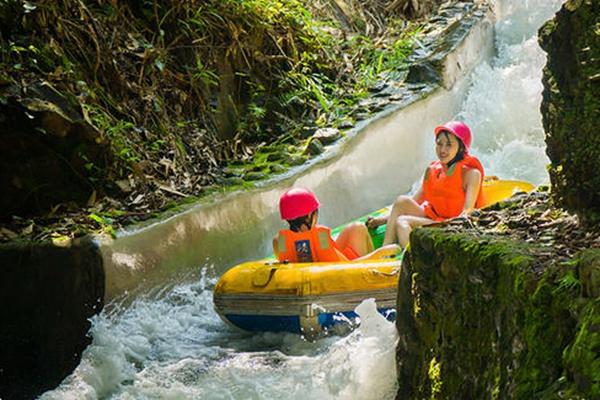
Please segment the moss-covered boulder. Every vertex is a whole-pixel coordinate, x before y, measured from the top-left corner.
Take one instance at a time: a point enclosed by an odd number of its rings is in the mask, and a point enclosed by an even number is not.
[[[557,14],[555,19],[545,24],[540,31],[540,44],[548,54],[548,60],[543,79],[544,87],[542,110],[544,126],[546,132],[547,152],[552,162],[550,173],[555,200],[561,205],[591,217],[591,211],[597,215],[600,210],[600,137],[598,130],[600,115],[600,0],[568,0]]]
[[[543,266],[540,257],[547,249],[508,239],[470,233],[458,233],[436,228],[417,229],[411,236],[410,251],[405,258],[399,286],[397,327],[400,337],[397,351],[399,392],[397,398],[474,399],[505,398],[517,399],[550,398],[600,398],[600,302],[597,296],[600,249],[583,250],[571,259],[545,259]]]

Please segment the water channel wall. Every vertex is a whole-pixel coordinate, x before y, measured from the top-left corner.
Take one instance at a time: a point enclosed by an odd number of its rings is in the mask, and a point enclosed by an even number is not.
[[[313,188],[323,204],[320,215],[322,223],[334,226],[390,203],[396,195],[407,192],[420,177],[430,155],[433,127],[454,117],[459,110],[467,88],[469,74],[477,64],[492,57],[494,14],[488,6],[478,1],[473,3],[461,3],[454,9],[447,9],[438,30],[432,31],[430,40],[414,55],[406,82],[389,88],[395,92],[377,115],[360,123],[320,156],[295,169],[259,184],[251,191],[212,196],[178,214],[118,233],[117,238],[95,237],[75,241],[61,248],[48,244],[8,244],[0,246],[0,297],[3,305],[0,312],[0,399],[30,398],[56,385],[75,368],[88,342],[89,318],[100,311],[105,304],[134,290],[158,285],[205,266],[214,268],[213,273],[219,274],[239,261],[262,257],[269,253],[271,237],[281,227],[276,212],[277,197],[287,188],[297,185]]]

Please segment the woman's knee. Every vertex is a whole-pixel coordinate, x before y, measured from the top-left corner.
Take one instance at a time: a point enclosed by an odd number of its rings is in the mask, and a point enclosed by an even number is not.
[[[394,209],[399,210],[405,210],[409,204],[411,204],[413,200],[410,196],[403,195],[399,195],[394,202],[393,207]]]

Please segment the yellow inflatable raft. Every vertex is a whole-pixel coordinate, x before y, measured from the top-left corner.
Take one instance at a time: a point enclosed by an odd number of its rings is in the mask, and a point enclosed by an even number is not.
[[[332,329],[351,329],[356,322],[355,308],[363,299],[375,298],[379,312],[391,320],[395,319],[395,311],[397,283],[401,262],[401,255],[388,248],[381,248],[366,260],[329,263],[280,263],[273,258],[243,263],[229,270],[221,277],[214,290],[214,303],[216,311],[224,321],[247,331],[288,331],[313,336]],[[516,192],[533,190],[533,185],[519,181],[498,180],[492,177],[485,180],[483,187],[487,206],[509,197]],[[381,246],[385,225],[371,231],[376,247]],[[386,207],[359,219],[363,221],[369,216],[384,215],[390,210]],[[334,235],[342,230],[342,226],[332,231]]]

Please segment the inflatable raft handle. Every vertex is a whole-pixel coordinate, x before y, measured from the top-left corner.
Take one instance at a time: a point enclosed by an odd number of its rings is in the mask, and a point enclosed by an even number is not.
[[[388,276],[389,277],[397,275],[400,271],[400,268],[396,268],[391,271],[392,272],[387,272],[381,271],[376,268],[371,268],[368,270],[371,274],[376,275]]]
[[[253,286],[259,287],[263,287],[267,285],[270,281],[275,273],[277,269],[275,268],[269,268],[260,268],[255,271],[252,278],[252,282]]]

